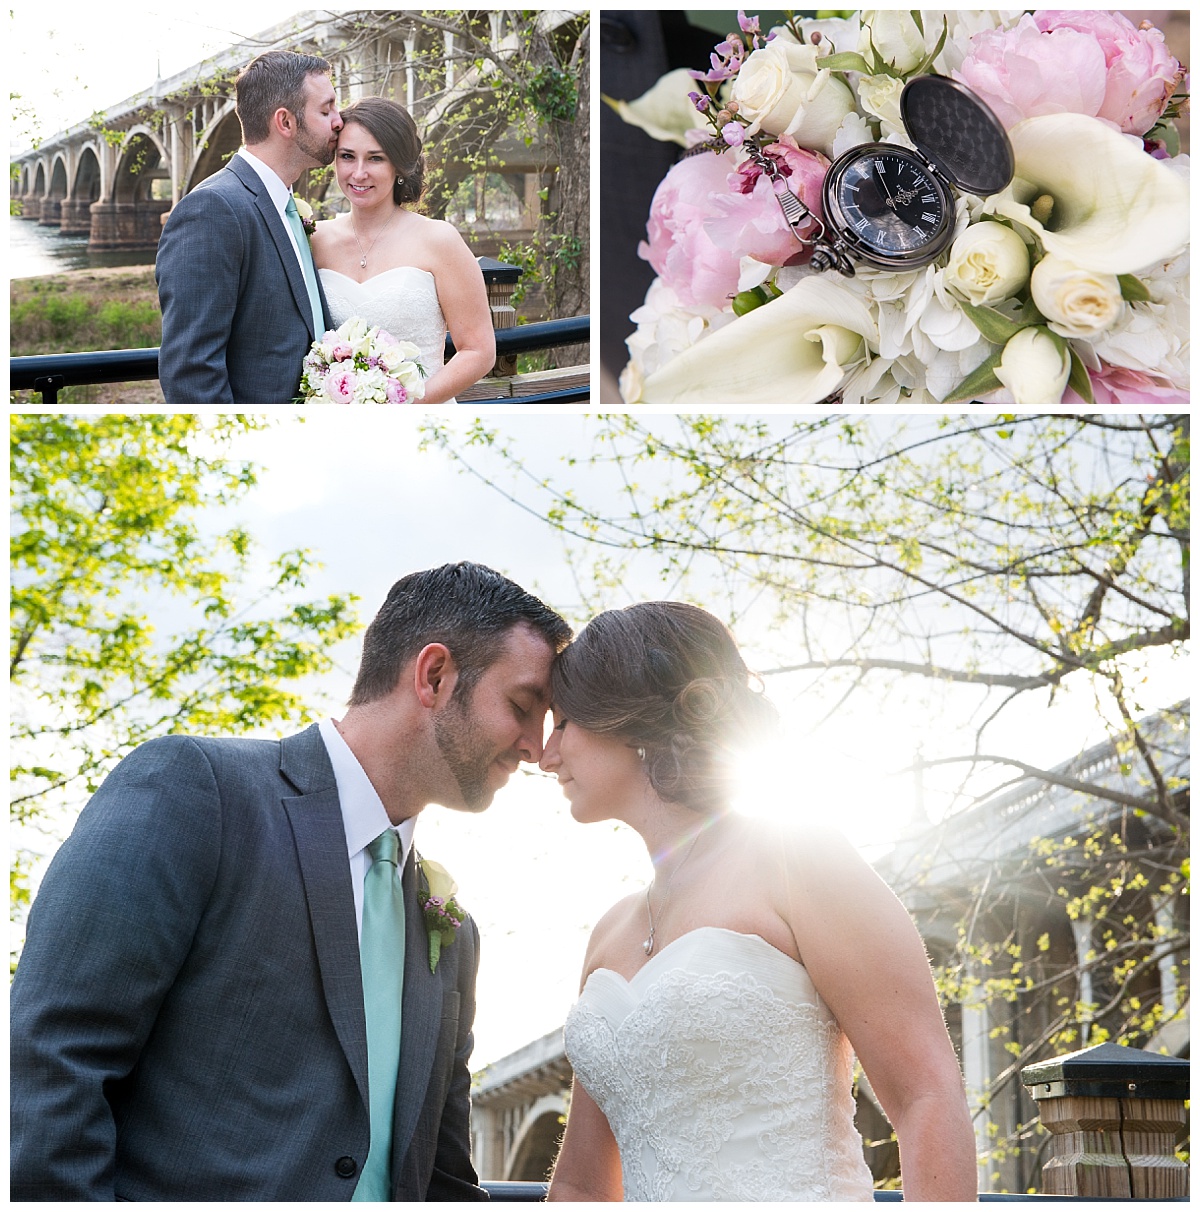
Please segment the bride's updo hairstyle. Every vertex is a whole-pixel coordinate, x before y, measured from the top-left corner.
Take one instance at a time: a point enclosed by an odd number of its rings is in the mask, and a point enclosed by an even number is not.
[[[680,602],[647,602],[599,614],[557,657],[552,668],[553,705],[568,720],[586,730],[623,738],[631,747],[644,749],[646,771],[653,788],[663,800],[683,804],[700,813],[725,809],[733,795],[734,759],[740,750],[769,736],[779,723],[776,709],[751,682],[758,680],[749,672],[728,629],[705,610]]]
[[[374,137],[401,179],[401,184],[393,183],[393,198],[397,205],[417,205],[423,194],[425,166],[421,140],[413,118],[405,108],[394,102],[381,97],[365,97],[352,103],[339,111],[344,123],[357,122]]]

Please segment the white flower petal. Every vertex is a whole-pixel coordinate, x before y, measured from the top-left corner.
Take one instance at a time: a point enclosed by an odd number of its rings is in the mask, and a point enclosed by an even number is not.
[[[865,304],[845,287],[825,278],[809,277],[782,296],[716,331],[646,378],[642,391],[642,402],[654,404],[747,404],[784,403],[797,406],[820,403],[839,388],[855,361],[870,356],[864,342],[874,347],[878,340],[877,326]]]

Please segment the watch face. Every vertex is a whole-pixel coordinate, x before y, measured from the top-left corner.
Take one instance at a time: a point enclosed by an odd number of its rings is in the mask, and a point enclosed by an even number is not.
[[[947,189],[917,158],[902,148],[878,144],[848,152],[829,172],[826,183],[826,213],[833,226],[851,240],[862,259],[888,267],[914,267],[932,261],[944,247],[951,232],[952,201]]]

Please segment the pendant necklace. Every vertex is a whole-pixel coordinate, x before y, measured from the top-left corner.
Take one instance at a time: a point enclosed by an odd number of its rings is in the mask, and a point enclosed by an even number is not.
[[[666,909],[672,884],[675,876],[689,858],[698,838],[703,830],[703,825],[693,836],[683,858],[672,872],[665,887],[663,900],[660,909],[660,915]],[[646,896],[647,912],[649,920],[649,933],[643,944],[643,950],[648,957],[652,954],[655,942],[655,927],[651,904],[651,892],[656,880],[652,879],[651,884],[647,886]]]
[[[353,213],[351,213],[351,224],[353,233],[361,255],[360,263],[360,267],[364,269],[367,267],[367,256],[373,249],[375,244],[394,218],[399,207],[394,207],[391,214],[367,250],[363,252],[361,242],[358,237],[353,217]]]

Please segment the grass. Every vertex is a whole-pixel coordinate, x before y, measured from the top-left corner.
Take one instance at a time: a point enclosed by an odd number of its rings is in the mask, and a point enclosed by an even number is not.
[[[152,266],[79,271],[10,281],[10,356],[116,349],[151,348],[161,343],[161,321]],[[60,403],[161,403],[161,393],[156,382],[136,382],[127,384],[89,385],[64,389],[58,397]],[[36,404],[40,400],[35,392],[10,393],[10,405]]]

